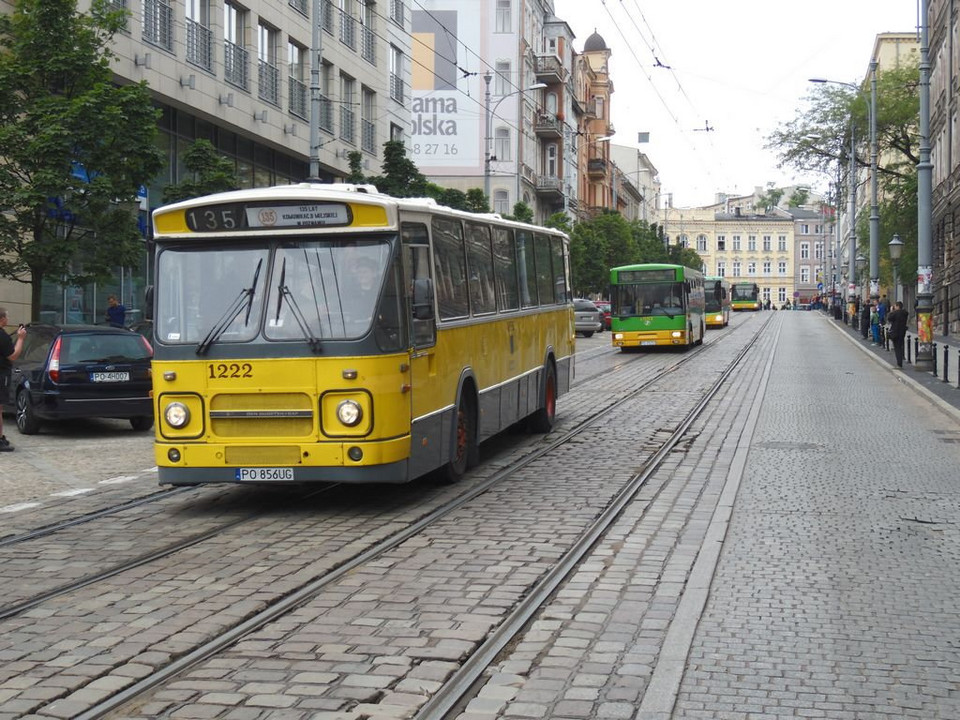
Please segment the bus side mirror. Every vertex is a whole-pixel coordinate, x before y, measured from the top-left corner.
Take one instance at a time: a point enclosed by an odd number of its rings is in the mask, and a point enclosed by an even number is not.
[[[432,320],[434,317],[433,307],[434,293],[432,280],[429,278],[418,278],[414,280],[413,291],[413,317],[417,320]]]
[[[154,285],[150,285],[145,288],[144,317],[147,320],[153,320],[153,314],[154,290]]]

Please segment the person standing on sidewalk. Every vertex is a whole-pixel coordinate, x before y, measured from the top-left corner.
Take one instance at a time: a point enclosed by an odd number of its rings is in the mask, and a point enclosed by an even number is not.
[[[878,308],[875,304],[871,309],[870,318],[870,328],[872,336],[872,345],[880,345],[880,316]]]
[[[903,368],[904,346],[904,340],[906,332],[908,316],[907,312],[903,308],[903,303],[897,300],[893,310],[886,316],[890,326],[889,334],[894,346],[897,368]]]
[[[25,327],[21,324],[17,332],[17,337],[15,342],[5,330],[8,320],[6,308],[0,307],[0,396],[6,397],[10,391],[12,364],[21,354],[26,333]],[[15,450],[3,433],[2,411],[0,413],[0,452],[7,452]]]

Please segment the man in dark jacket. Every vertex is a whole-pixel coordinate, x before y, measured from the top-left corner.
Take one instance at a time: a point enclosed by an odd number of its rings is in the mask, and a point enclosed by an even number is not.
[[[893,309],[887,316],[887,320],[890,326],[889,334],[894,346],[897,367],[902,368],[903,364],[904,350],[904,340],[907,328],[908,314],[903,308],[903,302],[897,301]]]

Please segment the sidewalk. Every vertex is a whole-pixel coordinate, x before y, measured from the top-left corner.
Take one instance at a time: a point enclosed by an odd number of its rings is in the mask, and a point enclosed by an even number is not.
[[[941,336],[934,336],[933,352],[936,372],[916,369],[916,332],[908,332],[906,336],[904,362],[901,377],[943,407],[960,411],[960,351],[960,338]],[[880,363],[892,369],[895,365],[895,358],[892,341],[880,346],[873,345],[871,337],[863,338],[860,331],[825,313],[824,317],[851,340]]]

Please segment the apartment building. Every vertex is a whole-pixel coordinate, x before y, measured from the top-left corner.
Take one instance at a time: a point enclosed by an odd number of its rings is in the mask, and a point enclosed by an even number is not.
[[[696,250],[703,260],[703,270],[706,274],[726,277],[730,282],[753,281],[760,287],[761,298],[779,306],[788,301],[792,303],[799,298],[794,236],[794,220],[789,213],[777,207],[761,212],[749,208],[746,204],[725,199],[718,204],[699,208],[665,208],[663,216],[664,228],[668,244],[676,243]],[[813,263],[809,260],[809,271],[813,272]]]
[[[126,31],[115,36],[113,72],[118,83],[146,81],[161,115],[158,142],[168,157],[166,169],[144,189],[140,204],[145,215],[160,204],[164,187],[183,178],[182,154],[198,137],[210,140],[222,154],[234,161],[240,184],[245,187],[300,181],[309,175],[311,124],[319,138],[314,154],[320,180],[330,182],[348,174],[348,152],[361,151],[365,172],[379,173],[383,142],[407,137],[410,125],[411,11],[405,0],[376,3],[371,0],[256,0],[241,4],[233,0],[114,0],[130,13]],[[116,268],[114,281],[105,286],[63,287],[51,283],[44,286],[40,317],[54,322],[70,319],[92,322],[102,318],[107,293],[117,293],[135,320],[141,310],[148,271],[146,258],[143,267]],[[29,294],[19,284],[0,281],[0,297],[22,317],[29,317]],[[319,31],[315,37],[311,20],[320,16]],[[318,92],[316,102],[312,91],[315,77]],[[315,69],[312,59],[321,58]]]

